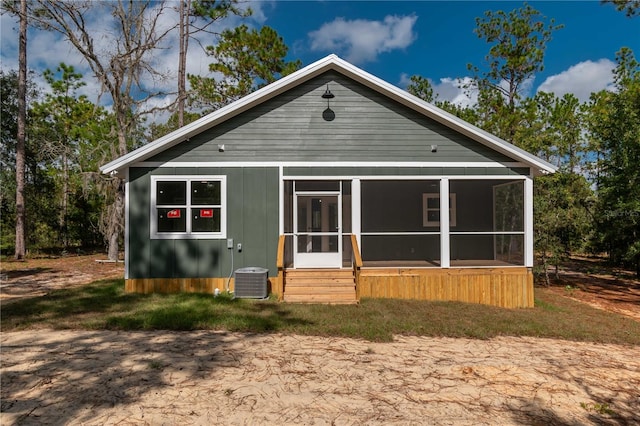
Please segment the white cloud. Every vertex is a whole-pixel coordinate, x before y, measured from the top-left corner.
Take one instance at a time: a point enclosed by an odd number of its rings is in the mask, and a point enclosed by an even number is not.
[[[0,41],[1,63],[3,71],[13,70],[17,70],[18,66],[18,29],[19,25],[16,18],[8,13],[0,14]]]
[[[591,93],[605,89],[612,90],[613,80],[613,74],[612,72],[616,65],[609,59],[604,58],[594,62],[589,60],[581,62],[558,74],[549,77],[538,87],[538,91],[550,92],[555,94],[560,97],[567,93],[572,93],[582,102],[588,101]]]
[[[439,79],[439,83],[435,83],[432,79],[428,78],[434,93],[434,97],[436,101],[447,101],[463,107],[469,107],[476,104],[478,95],[477,90],[473,87],[465,88],[464,85],[469,85],[472,81],[471,77],[455,78],[446,77]],[[400,78],[399,87],[406,88],[411,83],[409,74],[403,73]]]
[[[323,24],[319,29],[308,34],[311,42],[311,50],[337,53],[345,56],[346,60],[356,64],[360,64],[376,60],[379,54],[398,49],[403,49],[411,45],[416,38],[413,28],[417,19],[416,15],[406,16],[397,16],[387,15],[382,22],[359,19],[353,20],[346,20],[342,18],[338,18],[331,22]]]
[[[447,78],[441,78],[439,83],[434,85],[434,93],[438,95],[438,100],[448,101],[462,107],[470,107],[477,104],[478,92],[475,86],[471,85],[473,80],[471,77],[455,78],[445,77]],[[464,86],[470,86],[467,88]]]

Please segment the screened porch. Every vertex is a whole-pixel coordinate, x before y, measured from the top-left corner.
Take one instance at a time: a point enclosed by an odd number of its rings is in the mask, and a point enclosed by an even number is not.
[[[350,267],[352,259],[351,233],[357,237],[364,268],[404,267],[422,268],[528,266],[526,245],[527,215],[526,191],[527,179],[522,177],[476,177],[455,178],[395,179],[292,180],[284,182],[284,206],[285,264],[289,267],[301,267],[295,263],[296,256],[331,252],[340,257],[342,267]]]

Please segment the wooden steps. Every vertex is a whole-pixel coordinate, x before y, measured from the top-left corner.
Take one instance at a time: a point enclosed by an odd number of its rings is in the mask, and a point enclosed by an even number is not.
[[[353,271],[349,269],[297,269],[299,270],[287,269],[284,274],[284,295],[283,299],[285,302],[302,303],[341,304],[357,304],[355,288],[355,282]]]

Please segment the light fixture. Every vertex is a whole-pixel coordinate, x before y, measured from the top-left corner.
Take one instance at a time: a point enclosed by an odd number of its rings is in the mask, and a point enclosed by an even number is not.
[[[330,91],[328,83],[325,92],[321,95],[322,98],[327,100],[327,107],[323,112],[322,116],[325,121],[333,121],[335,118],[335,113],[331,110],[330,105],[330,99],[334,98],[336,96]]]
[[[431,145],[431,152],[435,153],[436,151],[437,153],[438,146],[436,145]]]
[[[220,152],[224,152],[225,150],[225,145],[223,144],[218,144],[218,151]]]
[[[327,87],[323,95],[322,96],[323,99],[331,99],[335,97],[335,96],[330,90],[328,85],[327,83]]]

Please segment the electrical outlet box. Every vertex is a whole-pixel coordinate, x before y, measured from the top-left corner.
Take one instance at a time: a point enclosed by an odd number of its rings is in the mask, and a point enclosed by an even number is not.
[[[237,247],[238,252],[242,251],[242,245],[243,244],[239,243],[238,242]]]
[[[234,243],[233,239],[229,238],[228,240],[227,238],[227,249],[233,249],[234,245]]]

